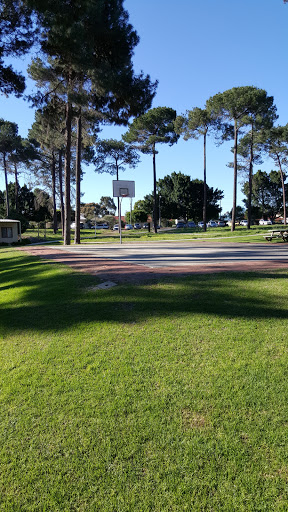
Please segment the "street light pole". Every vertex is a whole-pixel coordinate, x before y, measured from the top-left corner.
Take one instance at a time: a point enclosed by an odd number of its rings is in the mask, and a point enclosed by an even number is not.
[[[160,206],[161,199],[161,195],[159,195],[159,229],[161,226],[161,204]]]

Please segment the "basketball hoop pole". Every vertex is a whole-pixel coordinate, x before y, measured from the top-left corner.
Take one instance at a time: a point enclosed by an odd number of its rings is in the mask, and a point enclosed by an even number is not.
[[[122,195],[119,202],[119,226],[120,240],[120,244],[122,244],[122,234],[121,217],[121,213],[122,201],[123,197],[126,197],[126,193],[125,195]]]
[[[119,224],[120,244],[122,244],[122,237],[121,216],[121,211],[122,201],[123,197],[131,197],[129,198],[135,197],[135,182],[133,181],[119,180],[113,180],[113,197],[117,197],[118,199],[118,206]],[[131,208],[132,206],[132,199],[131,201]]]
[[[119,226],[120,242],[121,245],[122,243],[122,234],[121,217],[121,208],[122,202],[122,198],[123,197],[119,198]]]

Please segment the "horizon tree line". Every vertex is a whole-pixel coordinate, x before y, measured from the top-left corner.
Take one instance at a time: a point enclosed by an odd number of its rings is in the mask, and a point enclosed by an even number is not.
[[[184,135],[184,139],[197,138],[202,134],[204,143],[203,217],[206,218],[207,187],[206,180],[206,140],[208,129],[217,138],[221,132],[221,142],[231,138],[232,127],[225,122],[215,114],[216,107],[209,118],[204,110],[196,108],[191,111],[187,111],[187,117],[181,116],[176,116],[176,112],[171,109],[158,107],[150,110],[145,114],[135,119],[124,136],[122,141],[108,140],[93,142],[98,152],[93,151],[92,137],[87,136],[87,146],[83,143],[85,149],[84,158],[87,163],[93,163],[97,172],[109,172],[119,177],[119,170],[125,170],[125,164],[135,168],[139,160],[137,152],[151,153],[153,157],[153,222],[157,229],[158,220],[157,216],[158,208],[156,186],[156,173],[155,158],[157,153],[156,148],[156,142],[174,144],[178,139],[180,133]],[[246,114],[246,120],[242,121],[242,136],[239,142],[234,130],[234,143],[237,138],[237,148],[233,147],[234,157],[234,202],[236,202],[235,189],[235,177],[238,171],[247,173],[249,186],[246,190],[247,197],[248,229],[251,224],[251,210],[253,165],[262,162],[261,155],[265,154],[272,158],[280,173],[282,182],[284,219],[286,223],[285,170],[287,165],[288,145],[288,127],[277,127],[271,126],[272,120],[277,118],[272,96],[268,98],[265,91],[250,87],[248,92],[258,95],[257,103],[253,98],[258,114]],[[17,182],[17,164],[27,165],[32,172],[39,176],[51,187],[54,207],[54,220],[56,216],[56,182],[58,182],[58,196],[63,205],[63,192],[61,176],[63,148],[58,142],[63,142],[63,129],[53,130],[52,123],[57,124],[57,120],[53,116],[49,118],[46,110],[46,117],[42,117],[38,109],[35,122],[29,133],[30,137],[26,142],[17,136],[17,125],[12,132],[10,139],[10,148],[7,140],[7,127],[13,124],[2,120],[0,124],[0,152],[3,158],[2,164],[7,184],[7,153],[9,156],[10,170],[12,162],[16,170],[16,184]],[[150,119],[156,128],[157,137],[144,126],[140,124]],[[170,116],[168,130],[163,119],[163,113],[167,117],[167,112]],[[159,133],[159,127],[162,122],[167,133]],[[76,163],[77,144],[75,144],[75,153],[71,153]],[[246,126],[250,127],[250,131],[243,132]],[[213,98],[209,98],[209,105],[213,104]],[[235,164],[235,152],[238,157]],[[56,177],[56,168],[58,172],[58,181]],[[240,93],[236,90],[236,97]],[[24,152],[23,145],[27,147]],[[234,207],[232,213],[232,224]],[[60,149],[56,149],[57,144]]]
[[[38,47],[38,56],[29,64],[28,73],[37,85],[37,93],[28,98],[36,108],[35,121],[29,133],[30,156],[26,146],[26,156],[7,143],[1,153],[7,190],[7,153],[12,165],[13,157],[16,170],[20,162],[51,187],[55,220],[57,193],[61,204],[64,244],[70,244],[71,204],[71,184],[75,189],[76,228],[74,242],[80,244],[80,215],[82,163],[94,164],[97,171],[111,172],[103,155],[104,141],[99,141],[98,134],[101,124],[109,123],[129,126],[121,140],[126,152],[134,152],[134,162],[121,159],[125,165],[135,166],[138,158],[136,151],[152,155],[153,175],[153,220],[155,233],[157,231],[159,205],[157,193],[156,157],[158,144],[175,144],[181,135],[186,140],[203,137],[203,221],[207,219],[207,185],[206,152],[207,136],[212,134],[219,143],[232,140],[234,180],[233,187],[232,232],[235,228],[238,172],[247,172],[249,185],[247,194],[248,230],[251,223],[251,212],[253,168],[264,154],[273,159],[281,174],[284,217],[286,222],[285,173],[287,162],[288,142],[287,127],[274,126],[277,116],[273,97],[267,95],[266,91],[252,86],[236,87],[215,95],[208,99],[203,109],[195,107],[180,116],[170,107],[150,108],[156,93],[157,81],[153,82],[148,75],[134,73],[132,61],[133,52],[140,39],[129,22],[129,17],[122,0],[110,0],[108,11],[105,4],[99,0],[82,4],[61,2],[44,4],[39,0],[25,0],[20,4],[12,0],[3,0],[3,8],[0,15],[1,40],[0,45],[0,89],[2,93],[19,96],[23,94],[25,83],[24,77],[5,64],[4,58],[11,55],[20,56]],[[106,147],[106,156],[113,150],[111,141]],[[4,132],[9,122],[3,120],[0,129]],[[119,169],[117,161],[113,171],[118,176]],[[9,213],[9,199],[6,192],[7,213]]]

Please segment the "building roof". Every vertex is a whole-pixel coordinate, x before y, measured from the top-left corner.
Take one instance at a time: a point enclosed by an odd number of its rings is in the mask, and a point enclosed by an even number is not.
[[[20,222],[19,220],[11,219],[0,219],[0,224],[1,222],[4,223],[16,223],[14,222],[20,223]]]

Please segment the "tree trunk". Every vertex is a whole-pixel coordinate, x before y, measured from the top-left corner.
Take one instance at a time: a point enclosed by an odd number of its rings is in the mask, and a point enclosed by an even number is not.
[[[206,223],[207,225],[207,194],[206,175],[206,141],[207,131],[205,131],[204,136],[204,174],[203,178],[204,184],[203,203],[203,222],[204,224],[203,228],[205,232],[207,229]]]
[[[251,225],[251,213],[252,193],[252,187],[253,167],[253,161],[254,157],[253,150],[253,124],[251,127],[251,144],[250,149],[249,170],[249,179],[248,198],[248,209],[247,207],[248,213],[248,220],[247,229],[250,229]]]
[[[118,182],[119,178],[119,168],[118,163],[116,158],[116,179]],[[117,201],[117,208],[118,216],[119,218],[120,204],[120,199],[118,196]],[[120,230],[120,227],[119,228]]]
[[[283,203],[283,211],[284,225],[286,225],[286,199],[284,177],[282,169],[281,161],[280,160],[279,155],[277,155],[277,158],[280,171],[282,187]]]
[[[6,156],[4,152],[3,154],[3,164],[5,179],[6,200],[6,218],[10,219],[9,218],[10,212],[9,198],[8,189],[8,178],[7,171]]]
[[[59,153],[58,167],[59,179],[59,189],[60,201],[61,215],[62,235],[64,238],[64,209],[63,190],[63,175],[62,156],[62,150],[60,150]]]
[[[79,113],[77,120],[77,131],[76,154],[76,172],[75,176],[76,182],[76,187],[75,210],[75,225],[74,244],[80,244],[80,199],[81,191],[80,193],[81,171],[81,154],[82,136],[81,107]]]
[[[262,210],[261,211],[262,215],[261,215],[263,219],[265,211],[265,204],[264,191],[262,188],[261,193],[261,206]]]
[[[53,150],[52,155],[52,168],[51,172],[52,178],[52,191],[53,211],[53,231],[55,235],[57,232],[57,220],[56,201],[56,169],[55,154]]]
[[[234,123],[234,174],[233,195],[233,204],[232,213],[231,232],[235,231],[236,212],[237,192],[237,160],[238,132],[237,120],[235,118]]]
[[[14,173],[15,191],[15,210],[18,211],[18,188],[19,190],[18,175],[17,166],[15,162],[14,164]]]
[[[71,191],[70,187],[71,167],[71,136],[72,114],[72,106],[71,102],[67,101],[66,108],[66,120],[65,151],[65,194],[64,217],[64,245],[70,245],[71,241]]]
[[[157,233],[157,203],[156,184],[156,159],[155,142],[153,145],[153,193],[154,201],[153,214],[154,232]]]

